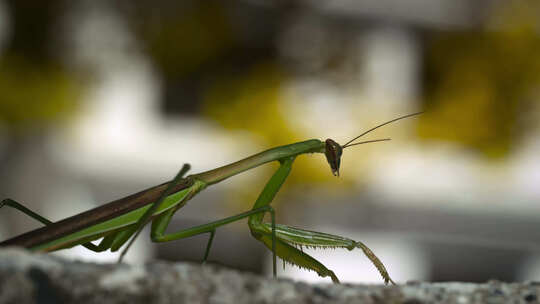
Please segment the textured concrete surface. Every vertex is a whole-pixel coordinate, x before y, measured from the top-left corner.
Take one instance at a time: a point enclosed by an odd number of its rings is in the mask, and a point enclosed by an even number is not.
[[[0,254],[0,303],[190,303],[405,303],[410,304],[425,303],[539,303],[540,282],[514,283],[505,283],[494,281],[482,284],[452,282],[448,283],[434,283],[412,282],[399,286],[334,284],[312,285],[281,279],[275,280],[211,265],[204,266],[186,263],[151,262],[145,265],[120,265],[112,264],[102,265],[67,261],[44,254],[33,254],[17,249],[1,249]]]

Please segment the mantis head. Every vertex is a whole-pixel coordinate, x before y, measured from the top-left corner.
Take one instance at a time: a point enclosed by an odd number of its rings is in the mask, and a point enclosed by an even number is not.
[[[325,155],[330,166],[333,174],[335,176],[339,176],[339,172],[341,156],[343,151],[343,149],[338,143],[331,139],[326,139],[325,144]]]
[[[351,143],[359,138],[376,129],[383,126],[402,119],[423,113],[424,112],[419,112],[399,117],[383,123],[372,128],[366,131],[352,139],[345,144],[341,145],[331,139],[326,139],[325,144],[325,155],[334,176],[339,176],[340,163],[342,154],[344,149],[351,146],[363,144],[390,140],[390,138],[379,139],[364,141],[355,143]]]

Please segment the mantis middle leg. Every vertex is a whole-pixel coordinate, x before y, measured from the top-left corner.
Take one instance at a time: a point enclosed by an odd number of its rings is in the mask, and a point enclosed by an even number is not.
[[[242,219],[257,214],[263,214],[267,212],[271,214],[272,223],[270,227],[270,235],[273,234],[271,226],[275,226],[275,212],[271,206],[263,206],[263,207],[251,210],[229,217],[209,223],[189,228],[174,233],[164,234],[174,214],[178,210],[171,210],[156,218],[152,221],[151,239],[155,242],[166,242],[189,237],[205,233],[211,233],[210,238],[205,251],[204,263],[207,259],[208,255],[216,228]],[[276,274],[276,266],[274,263],[274,277]]]

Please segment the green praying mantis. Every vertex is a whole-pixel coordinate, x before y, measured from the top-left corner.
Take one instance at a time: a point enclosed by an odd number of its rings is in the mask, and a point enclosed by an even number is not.
[[[253,237],[261,242],[272,251],[273,261],[273,274],[276,278],[276,256],[289,263],[308,270],[314,271],[321,277],[330,277],[334,283],[340,283],[334,272],[303,251],[302,247],[361,249],[378,270],[385,282],[394,284],[382,262],[368,247],[361,242],[336,235],[301,229],[275,223],[275,212],[270,204],[291,171],[293,162],[298,155],[310,153],[324,153],[333,175],[339,176],[340,164],[343,149],[356,145],[391,140],[387,138],[352,143],[357,139],[378,128],[401,119],[420,114],[421,112],[399,117],[371,128],[342,145],[329,138],[324,141],[313,139],[273,148],[218,168],[184,177],[191,165],[185,164],[173,180],[150,188],[54,223],[11,199],[5,199],[0,203],[0,207],[10,206],[44,224],[45,226],[1,242],[0,246],[21,246],[33,251],[49,252],[81,245],[92,251],[99,252],[110,250],[114,252],[126,245],[119,258],[119,263],[145,225],[151,221],[151,239],[155,242],[166,242],[208,233],[209,237],[202,263],[207,260],[217,227],[246,218]],[[198,193],[207,187],[235,175],[275,160],[281,164],[264,187],[251,210],[229,217],[172,233],[165,232],[174,214]],[[263,222],[264,216],[270,213],[271,223]],[[102,239],[97,245],[91,242]]]

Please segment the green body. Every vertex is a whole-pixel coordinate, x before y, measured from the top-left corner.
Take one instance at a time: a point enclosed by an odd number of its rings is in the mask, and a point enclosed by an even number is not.
[[[132,241],[148,221],[152,221],[151,239],[156,242],[164,242],[209,232],[210,238],[204,259],[207,258],[216,228],[234,221],[249,217],[248,223],[253,236],[271,250],[274,255],[274,276],[276,271],[275,262],[276,255],[285,261],[303,268],[317,272],[321,277],[329,276],[334,282],[338,282],[336,275],[315,259],[297,248],[304,246],[324,248],[329,247],[340,247],[349,249],[360,248],[379,270],[386,283],[392,282],[382,263],[364,244],[343,237],[317,232],[304,230],[274,223],[274,212],[270,204],[291,170],[293,162],[298,155],[309,153],[325,153],[334,173],[339,169],[340,149],[337,161],[330,159],[338,154],[331,152],[328,142],[313,139],[270,149],[225,166],[201,173],[182,177],[189,166],[184,167],[176,178],[168,183],[154,187],[130,197],[103,206],[78,216],[81,220],[93,216],[93,220],[81,226],[80,222],[76,217],[53,223],[45,219],[12,200],[6,199],[2,203],[16,208],[44,223],[46,226],[6,241],[2,242],[0,246],[21,245],[35,251],[50,251],[82,245],[91,250],[98,251],[110,250],[115,252],[132,237]],[[278,161],[280,166],[267,183],[251,210],[225,219],[187,229],[175,233],[165,234],[166,229],[174,213],[183,206],[200,191],[227,178],[272,161]],[[138,199],[141,206],[120,209]],[[272,214],[272,223],[263,223],[265,213]],[[98,246],[89,242],[103,238]]]
[[[30,249],[34,251],[49,251],[72,247],[84,243],[98,239],[116,232],[130,226],[134,225],[151,206],[151,203],[145,206],[113,218],[66,235],[57,239],[31,247]],[[184,199],[192,188],[188,188],[180,191],[168,196],[163,202],[156,212],[154,212],[154,216],[159,215],[168,210],[174,208],[178,209],[179,203],[184,201]]]

